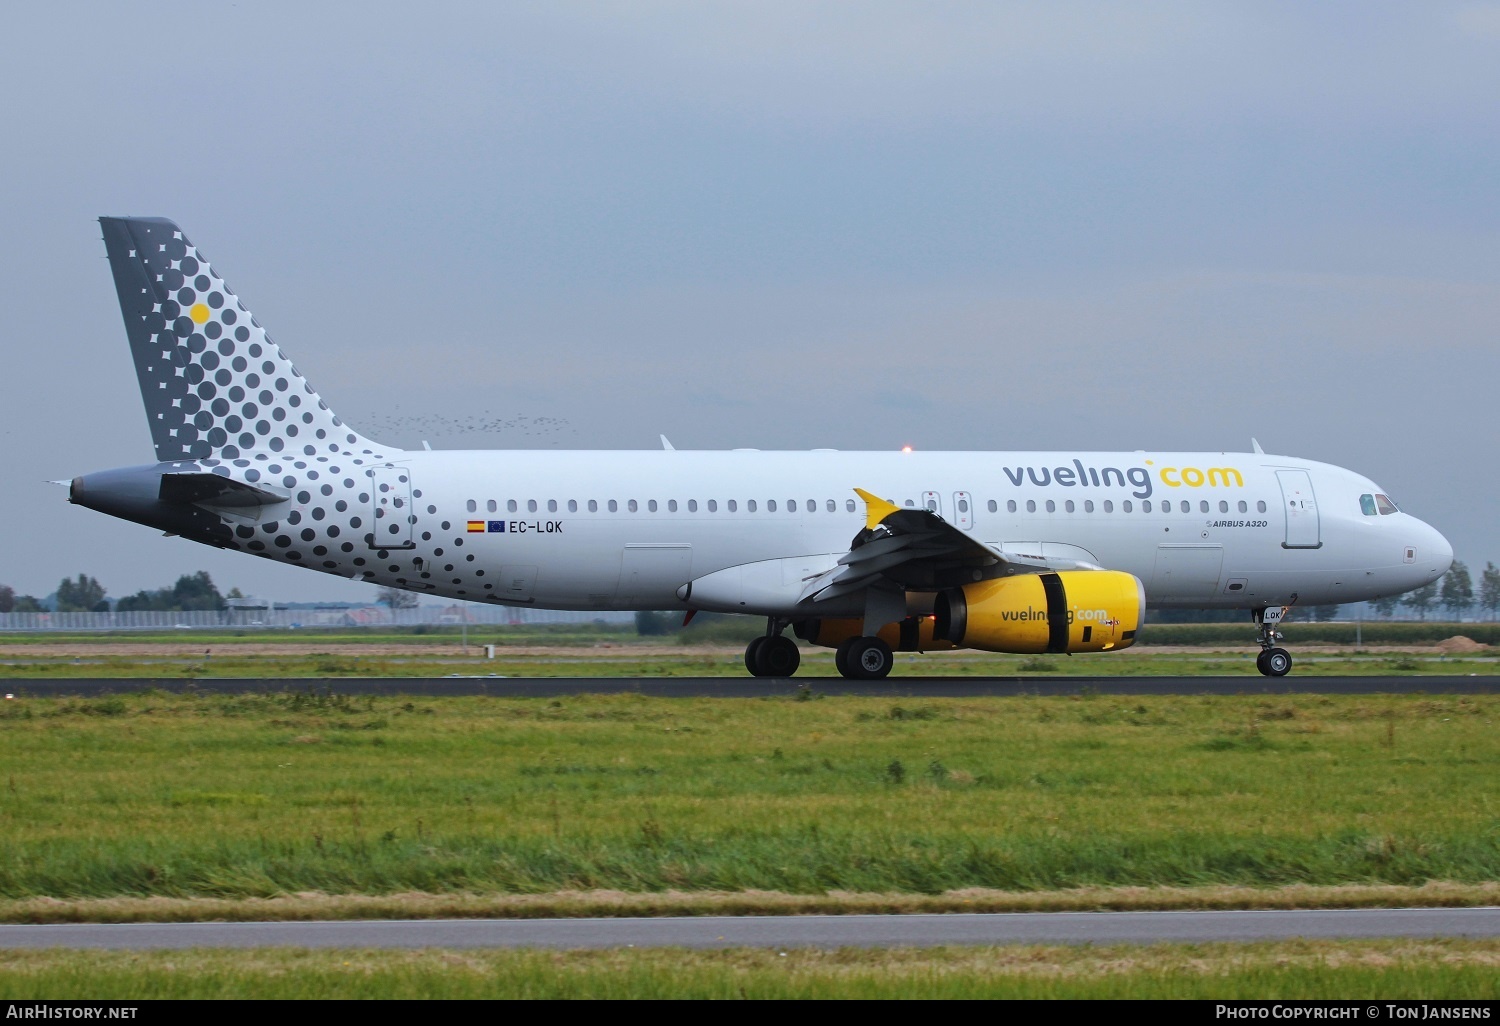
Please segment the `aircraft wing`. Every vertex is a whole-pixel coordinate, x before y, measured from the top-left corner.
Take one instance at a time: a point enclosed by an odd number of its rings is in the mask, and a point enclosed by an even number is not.
[[[823,601],[839,598],[876,585],[894,586],[913,591],[933,591],[982,579],[1014,573],[1039,572],[1048,566],[1025,564],[998,548],[982,543],[926,509],[901,508],[858,487],[854,490],[866,504],[866,525],[854,539],[849,552],[839,558],[837,566],[807,582],[800,600]]]

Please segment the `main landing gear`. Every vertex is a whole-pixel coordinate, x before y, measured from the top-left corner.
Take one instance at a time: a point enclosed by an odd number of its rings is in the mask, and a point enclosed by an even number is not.
[[[745,650],[745,665],[750,674],[757,677],[789,677],[795,674],[800,665],[800,652],[794,640],[782,633],[790,623],[786,620],[772,617],[767,620],[767,633],[752,640]],[[894,657],[890,644],[878,637],[851,637],[838,644],[835,653],[835,664],[842,677],[860,680],[875,680],[885,678],[893,669]]]
[[[890,673],[894,663],[892,648],[879,637],[864,636],[848,638],[835,649],[835,664],[839,673],[846,678],[861,680],[871,680],[882,679]]]
[[[758,677],[789,677],[795,674],[800,665],[800,652],[794,640],[782,634],[788,624],[786,620],[768,617],[767,634],[752,640],[747,647],[745,654],[745,666],[752,675]]]
[[[1255,610],[1253,616],[1258,628],[1258,641],[1262,649],[1256,660],[1257,669],[1264,675],[1274,677],[1283,677],[1291,670],[1292,658],[1286,650],[1276,646],[1276,642],[1284,640],[1284,636],[1276,627],[1286,612],[1286,607]]]

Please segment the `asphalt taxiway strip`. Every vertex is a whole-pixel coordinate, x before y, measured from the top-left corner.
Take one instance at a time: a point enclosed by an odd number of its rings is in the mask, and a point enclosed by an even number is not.
[[[1407,909],[1115,912],[633,918],[125,924],[0,925],[0,949],[45,948],[163,949],[285,947],[318,948],[537,948],[560,949],[647,947],[726,948],[928,947],[941,945],[1194,943],[1312,939],[1431,938],[1435,937],[1500,938],[1500,907],[1456,909]]]
[[[345,678],[16,678],[0,681],[0,690],[21,697],[75,696],[84,697],[157,689],[168,692],[265,693],[306,690],[354,695],[549,697],[584,694],[640,694],[658,697],[765,698],[811,692],[819,695],[916,698],[1094,694],[1109,695],[1424,694],[1500,694],[1500,676],[1291,676],[1280,678],[1253,676],[1052,677],[894,677],[881,681],[861,682],[835,677],[756,678],[746,677],[577,677],[533,678],[488,676]]]

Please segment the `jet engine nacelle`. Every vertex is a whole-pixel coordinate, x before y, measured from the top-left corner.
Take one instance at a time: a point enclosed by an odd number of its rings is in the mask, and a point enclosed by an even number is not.
[[[1146,604],[1143,585],[1133,574],[1099,570],[1029,574],[992,579],[940,592],[935,603],[935,636],[962,647],[1005,653],[1054,653],[1117,650],[1133,645]]]
[[[934,637],[935,619],[930,615],[908,617],[900,621],[885,625],[876,634],[894,651],[913,652],[944,651],[956,647],[951,642]],[[796,621],[793,629],[798,638],[823,647],[836,648],[845,640],[862,636],[864,621],[859,618],[822,618]]]

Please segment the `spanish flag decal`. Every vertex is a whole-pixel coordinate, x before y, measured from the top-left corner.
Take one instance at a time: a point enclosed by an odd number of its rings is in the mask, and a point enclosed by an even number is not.
[[[472,520],[467,522],[467,529],[468,533],[484,533],[486,529],[486,525],[484,521],[480,520]]]

